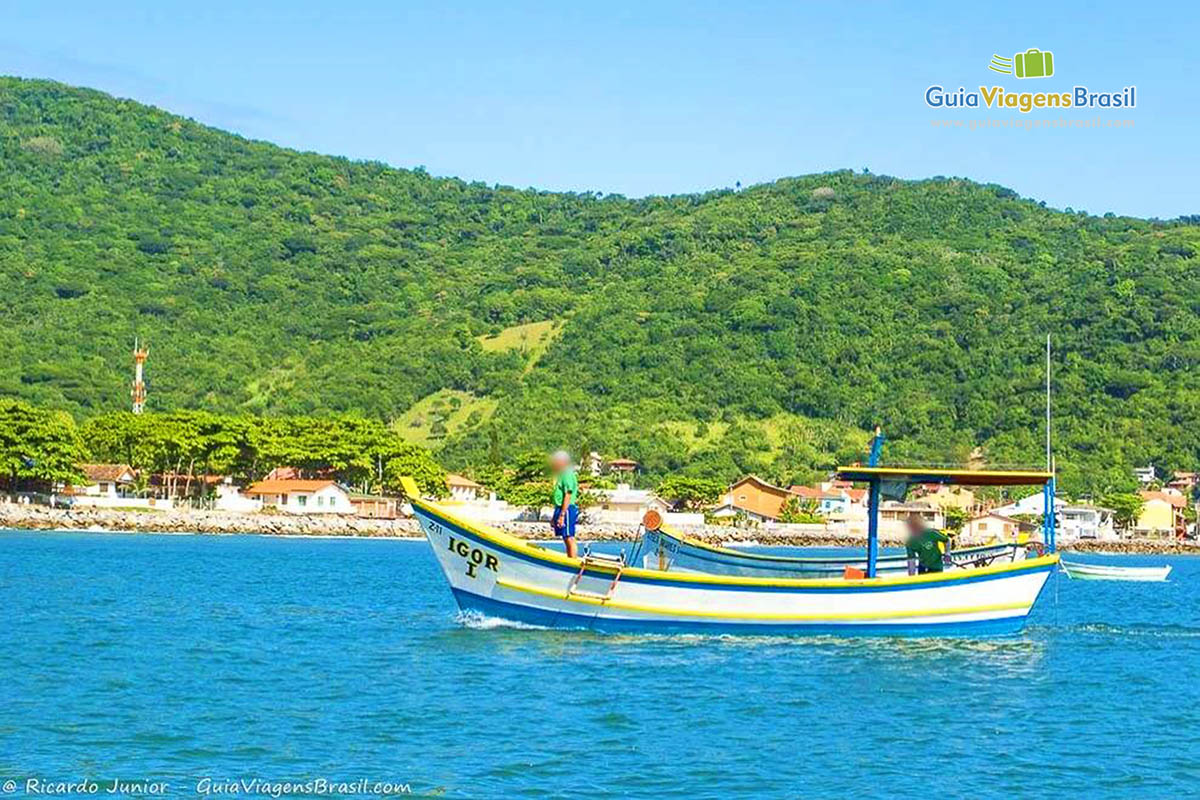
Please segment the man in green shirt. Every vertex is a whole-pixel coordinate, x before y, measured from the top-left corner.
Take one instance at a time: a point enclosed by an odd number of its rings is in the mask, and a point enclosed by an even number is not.
[[[944,568],[942,552],[939,545],[950,542],[949,536],[928,526],[921,514],[913,513],[907,518],[907,526],[909,534],[906,544],[906,551],[909,563],[909,574],[941,573]]]
[[[552,523],[557,535],[563,539],[567,555],[572,558],[576,557],[575,531],[578,515],[577,501],[579,492],[578,479],[569,454],[561,450],[554,453],[550,458],[551,468],[554,478],[553,500],[554,512]]]

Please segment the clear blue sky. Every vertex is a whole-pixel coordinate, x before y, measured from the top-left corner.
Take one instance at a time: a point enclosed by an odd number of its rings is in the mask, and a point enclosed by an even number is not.
[[[365,2],[169,2],[5,0],[0,6],[0,72],[89,86],[154,104],[214,126],[292,147],[428,169],[430,173],[519,186],[641,195],[698,191],[846,167],[911,178],[951,175],[1001,183],[1053,206],[1165,218],[1200,212],[1200,129],[1200,5],[1193,1],[1140,6],[1123,3],[965,3],[627,2]],[[951,88],[998,84],[1016,90],[1139,87],[1134,130],[933,130],[929,120],[946,116],[924,106],[924,89],[934,82]],[[991,54],[1010,55],[1031,46],[1054,51],[1056,77],[1021,81],[986,70]]]

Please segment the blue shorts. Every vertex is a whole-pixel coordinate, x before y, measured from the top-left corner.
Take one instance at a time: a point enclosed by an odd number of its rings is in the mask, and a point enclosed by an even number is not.
[[[579,511],[577,506],[573,504],[568,506],[565,524],[560,529],[559,522],[562,511],[561,506],[556,507],[552,519],[552,525],[556,534],[564,539],[573,538],[576,532],[576,527]]]

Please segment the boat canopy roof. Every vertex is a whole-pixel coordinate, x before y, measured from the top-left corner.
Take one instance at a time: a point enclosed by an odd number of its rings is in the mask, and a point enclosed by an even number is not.
[[[916,466],[900,467],[843,466],[838,468],[837,478],[848,481],[861,482],[884,481],[888,482],[923,483],[936,483],[952,485],[999,486],[1022,485],[1044,485],[1053,479],[1054,474],[1048,471],[943,469]]]

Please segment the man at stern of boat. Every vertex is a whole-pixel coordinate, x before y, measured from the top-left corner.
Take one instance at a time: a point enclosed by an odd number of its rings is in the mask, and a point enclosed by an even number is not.
[[[550,458],[551,469],[554,477],[553,499],[554,511],[552,522],[556,534],[562,538],[568,557],[576,557],[575,533],[578,516],[578,479],[569,454],[561,450],[554,453]]]
[[[908,536],[906,543],[906,550],[910,574],[920,574],[942,572],[944,568],[942,551],[939,545],[951,541],[947,535],[929,526],[919,513],[911,513],[906,521]]]

